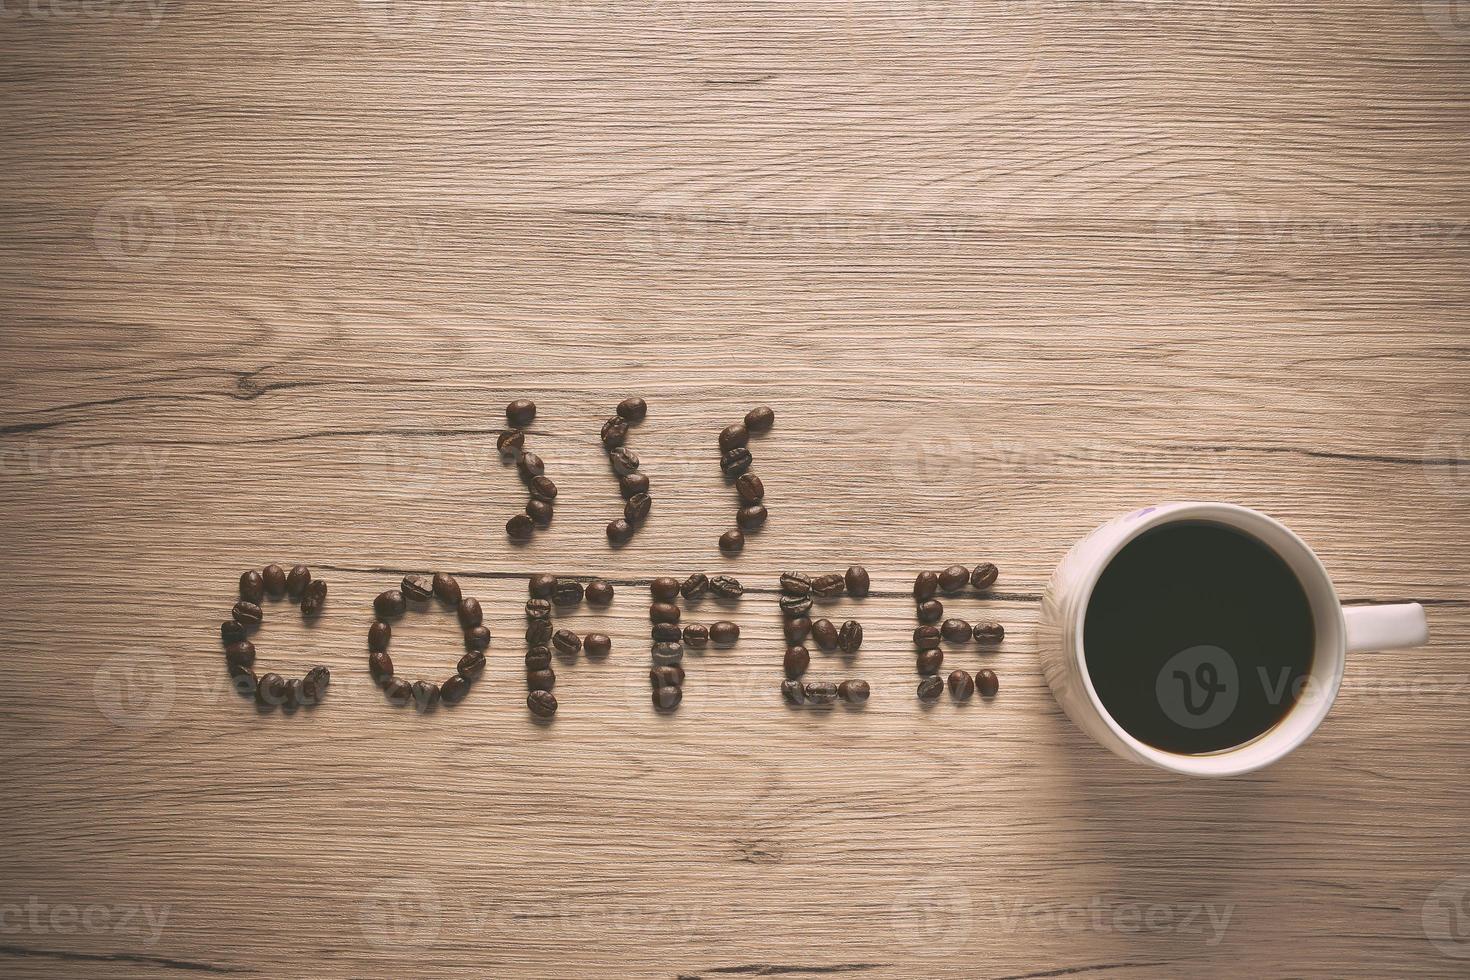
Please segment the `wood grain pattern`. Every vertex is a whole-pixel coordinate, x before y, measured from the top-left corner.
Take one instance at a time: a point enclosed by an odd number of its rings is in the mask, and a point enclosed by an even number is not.
[[[0,212],[0,516],[5,528],[0,749],[11,789],[0,801],[0,964],[6,975],[1131,977],[1464,975],[1470,629],[1470,278],[1467,27],[1455,3],[1124,2],[859,0],[838,3],[453,0],[235,4],[0,3],[0,160],[8,177]],[[1269,771],[1216,784],[1132,768],[1087,742],[1052,703],[1033,658],[1037,595],[1069,543],[1112,514],[1171,497],[1237,500],[1284,519],[1318,549],[1348,600],[1429,603],[1431,648],[1353,659],[1341,701],[1308,747]],[[363,647],[371,596],[412,568],[459,573],[495,631],[489,676],[456,711],[393,712],[367,684]],[[789,712],[778,704],[779,625],[771,590],[783,568],[839,569],[857,560],[875,574],[858,673],[875,686],[864,711]],[[906,589],[916,569],[985,557],[1004,569],[997,599],[954,603],[1007,623],[996,702],[921,709],[914,700]],[[306,560],[331,582],[330,613],[311,629],[275,606],[260,637],[261,663],[296,673],[318,660],[333,668],[331,703],[309,713],[261,715],[227,691],[214,634],[243,567]],[[576,617],[614,635],[614,657],[561,671],[555,725],[527,722],[515,643],[525,575],[542,570],[610,575],[620,588],[612,609]],[[739,646],[695,657],[682,710],[657,717],[645,695],[646,581],[701,568],[745,580]],[[713,547],[734,509],[711,456],[715,431],[763,400],[779,422],[755,447],[773,518],[737,561]],[[638,392],[653,406],[632,441],[655,485],[656,515],[630,548],[609,552],[601,531],[619,504],[595,434],[617,399]],[[521,395],[542,406],[531,439],[563,491],[553,528],[514,550],[501,529],[524,495],[493,449],[503,403]],[[448,675],[456,629],[438,614],[410,617],[393,642],[401,669]],[[820,655],[813,675],[847,673]]]

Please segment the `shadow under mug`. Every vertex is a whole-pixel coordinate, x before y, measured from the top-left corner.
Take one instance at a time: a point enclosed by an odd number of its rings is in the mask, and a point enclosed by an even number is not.
[[[1040,659],[1047,682],[1067,715],[1098,742],[1121,757],[1178,773],[1203,776],[1228,776],[1259,769],[1281,758],[1305,741],[1326,716],[1340,688],[1347,652],[1411,648],[1428,642],[1427,621],[1419,603],[1343,608],[1322,562],[1301,539],[1279,522],[1259,512],[1230,503],[1180,502],[1145,508],[1103,524],[1076,544],[1056,568],[1043,596],[1038,634]],[[1204,754],[1179,754],[1151,746],[1132,736],[1105,708],[1088,676],[1082,631],[1091,594],[1103,571],[1127,544],[1151,529],[1184,521],[1212,523],[1232,528],[1260,542],[1284,561],[1303,587],[1313,617],[1315,644],[1304,695],[1275,726],[1243,744]]]

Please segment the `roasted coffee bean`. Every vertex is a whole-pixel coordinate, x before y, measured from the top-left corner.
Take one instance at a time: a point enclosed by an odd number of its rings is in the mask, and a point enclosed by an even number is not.
[[[573,656],[581,651],[582,643],[580,636],[570,629],[563,628],[555,631],[552,639],[552,643],[555,650],[566,655]]]
[[[636,453],[625,447],[620,447],[609,452],[608,458],[614,472],[619,477],[627,476],[639,470],[640,460]]]
[[[811,623],[811,635],[821,649],[828,651],[836,649],[839,642],[839,629],[830,619],[822,618]]]
[[[246,626],[259,624],[263,619],[263,611],[259,605],[243,600],[239,600],[232,609],[232,617],[240,624]]]
[[[968,622],[957,618],[945,619],[940,628],[941,635],[945,642],[958,644],[968,642],[972,638],[971,626]]]
[[[524,542],[530,540],[534,533],[535,524],[527,513],[519,513],[511,517],[506,524],[506,532],[511,541],[518,542]]]
[[[812,632],[813,624],[809,617],[801,616],[789,618],[783,621],[783,634],[788,644],[802,644]]]
[[[529,451],[523,451],[517,460],[517,468],[523,479],[528,482],[535,478],[544,474],[545,470],[544,462],[536,453]]]
[[[747,472],[739,477],[735,483],[736,490],[741,501],[746,504],[752,504],[759,503],[763,500],[764,492],[763,482],[759,476],[751,472]]]
[[[468,695],[471,685],[471,681],[466,675],[456,673],[441,684],[440,695],[442,702],[448,705],[458,704]]]
[[[693,600],[703,597],[709,590],[709,577],[702,573],[693,573],[680,585],[679,593],[687,600]]]
[[[942,667],[943,661],[943,651],[937,648],[919,650],[916,659],[916,671],[921,674],[937,674]]]
[[[838,686],[838,695],[844,701],[851,704],[863,704],[870,698],[870,686],[865,680],[843,680]]]
[[[685,626],[682,632],[682,641],[686,646],[698,649],[707,646],[709,639],[709,631],[707,626],[700,624],[690,624]]]
[[[249,570],[241,574],[239,582],[239,598],[244,601],[257,604],[262,603],[264,596],[264,586],[263,577],[259,571]]]
[[[810,596],[798,596],[782,595],[778,601],[783,614],[788,617],[804,616],[811,610],[813,602]]]
[[[651,657],[654,663],[661,666],[681,663],[685,652],[683,645],[679,642],[661,642],[653,645],[651,652]]]
[[[553,625],[549,619],[536,619],[529,622],[526,628],[525,637],[527,646],[532,647],[549,644],[553,631]]]
[[[550,619],[552,612],[552,602],[545,599],[528,599],[525,605],[525,615],[528,620],[541,619]]]
[[[549,527],[554,517],[554,505],[550,502],[533,496],[527,503],[524,512],[534,527],[543,529]]]
[[[951,696],[958,701],[968,700],[973,694],[975,690],[975,682],[969,673],[958,668],[948,676],[948,686]]]
[[[293,711],[305,704],[304,685],[303,679],[298,678],[291,678],[286,681],[286,693],[281,705],[288,711]]]
[[[299,600],[302,596],[312,577],[309,569],[306,565],[297,564],[289,571],[286,582],[286,588],[287,596],[294,600]]]
[[[650,605],[649,616],[652,623],[679,623],[681,616],[681,612],[678,606],[668,602],[655,602]]]
[[[247,632],[244,625],[233,619],[222,621],[220,628],[221,641],[226,645],[243,641],[247,638]]]
[[[742,423],[735,423],[721,430],[718,437],[718,444],[721,452],[727,452],[733,449],[747,446],[749,439],[749,429]]]
[[[388,620],[402,616],[406,609],[406,603],[402,593],[396,589],[389,589],[376,596],[373,603],[376,616],[379,620]]]
[[[918,604],[916,608],[916,616],[920,623],[936,623],[944,616],[944,608],[939,599],[929,599]]]
[[[682,685],[685,675],[683,668],[677,665],[667,665],[652,667],[649,674],[651,687],[655,689],[662,687]]]
[[[648,410],[646,401],[642,398],[637,396],[624,399],[617,406],[617,414],[622,418],[633,424],[637,424],[644,420]]]
[[[801,705],[805,702],[804,685],[799,680],[789,679],[783,681],[781,685],[782,698],[788,703],[794,705]]]
[[[947,595],[954,595],[963,589],[970,579],[970,571],[962,565],[955,564],[947,567],[939,573],[939,588]]]
[[[652,694],[652,700],[655,708],[661,711],[671,711],[677,708],[682,699],[682,688],[678,686],[668,686],[655,689]]]
[[[557,580],[554,575],[546,574],[536,574],[531,576],[528,582],[528,591],[531,598],[550,599],[553,594]]]
[[[917,695],[920,700],[927,703],[932,703],[938,701],[944,690],[945,685],[943,680],[936,675],[922,677],[917,687]]]
[[[432,588],[435,595],[440,601],[448,605],[457,605],[462,597],[462,590],[456,579],[446,573],[441,572],[434,574],[432,582]]]
[[[748,449],[744,447],[737,447],[725,452],[722,456],[720,464],[723,473],[728,477],[734,478],[746,473],[752,464],[753,458]]]
[[[457,663],[457,672],[469,678],[478,677],[485,669],[487,662],[483,651],[471,650],[464,654]]]
[[[390,656],[386,651],[373,651],[370,655],[368,661],[371,675],[374,682],[380,685],[384,684],[393,676],[394,666]]]
[[[999,683],[998,678],[995,672],[989,669],[982,669],[976,673],[976,686],[982,697],[989,698],[993,697],[998,693]]]
[[[810,594],[812,590],[812,579],[808,576],[798,572],[789,571],[781,574],[780,579],[780,589],[785,594],[795,596],[805,596]]]
[[[716,575],[709,580],[709,591],[721,599],[736,599],[743,595],[743,585],[736,579],[727,575]]]
[[[558,487],[550,478],[543,475],[539,475],[532,478],[529,482],[529,491],[535,499],[549,503],[555,500],[558,494]]]
[[[832,598],[841,596],[845,590],[845,581],[842,575],[838,573],[822,574],[813,579],[813,594],[819,598]]]
[[[325,666],[317,665],[307,671],[302,681],[303,703],[307,705],[318,705],[324,701],[330,682],[330,672]]]
[[[248,673],[253,676],[253,671],[248,667],[243,665],[227,663],[227,670],[232,678]]]
[[[433,595],[432,582],[422,576],[414,574],[404,575],[399,589],[406,600],[417,601],[428,601]]]
[[[650,591],[653,598],[662,601],[671,601],[677,598],[681,592],[681,584],[677,579],[669,576],[663,576],[653,579],[650,585]]]
[[[511,426],[517,428],[524,428],[528,426],[534,421],[536,414],[536,406],[533,401],[525,399],[519,399],[508,404],[506,408],[506,417]]]
[[[612,521],[607,525],[606,534],[610,544],[617,546],[625,545],[631,539],[634,529],[628,521],[621,517]]]
[[[287,696],[287,682],[279,673],[270,672],[260,676],[257,685],[256,697],[259,702],[266,705],[277,706],[283,704]]]
[[[453,611],[459,616],[460,624],[460,629],[467,629],[471,626],[478,626],[485,621],[485,613],[479,606],[479,599],[473,599],[466,596],[460,600],[459,608]]]
[[[574,579],[564,578],[558,578],[553,591],[552,602],[559,606],[575,606],[583,600],[585,592],[583,585]]]
[[[737,554],[742,551],[745,545],[745,535],[738,529],[732,529],[723,533],[719,539],[718,546],[722,553],[729,555]]]
[[[839,631],[838,646],[846,655],[855,653],[860,649],[863,639],[863,629],[860,623],[854,620],[847,620],[842,625]]]
[[[549,668],[552,654],[549,647],[537,645],[529,649],[525,655],[524,661],[527,671],[543,670]]]
[[[796,645],[787,648],[783,661],[783,670],[788,678],[793,679],[800,677],[807,671],[810,665],[810,654],[805,646]]]
[[[984,590],[990,588],[995,582],[998,576],[998,567],[991,562],[983,562],[975,566],[970,576],[970,585],[977,590]]]
[[[521,429],[509,429],[500,431],[497,441],[497,448],[500,454],[510,457],[514,457],[524,450],[525,434]]]
[[[678,623],[656,623],[652,625],[651,636],[654,642],[679,642],[683,636]]]
[[[744,530],[755,530],[763,526],[767,519],[769,513],[763,504],[753,504],[739,508],[736,517],[737,525]]]
[[[314,579],[307,586],[301,600],[300,607],[302,614],[308,617],[318,615],[324,606],[328,590],[326,581],[322,579]]]
[[[614,417],[607,420],[601,428],[600,437],[605,449],[609,450],[617,448],[624,444],[628,435],[629,427],[628,421],[620,417]]]
[[[829,705],[838,701],[839,693],[838,685],[832,682],[815,682],[806,684],[805,691],[806,702],[815,705]]]
[[[587,602],[591,605],[599,607],[604,607],[610,604],[613,600],[615,593],[613,585],[604,579],[594,579],[585,586],[584,594]]]
[[[550,691],[533,691],[527,698],[527,706],[531,713],[538,718],[549,719],[555,715],[558,705],[557,699]]]
[[[914,598],[919,601],[927,600],[934,596],[939,586],[939,574],[932,571],[922,571],[916,577],[913,592]]]
[[[248,667],[253,665],[256,655],[254,644],[246,640],[230,644],[225,649],[226,660],[230,664]]]
[[[913,632],[913,644],[920,649],[934,649],[940,647],[942,636],[940,628],[931,624],[927,624],[917,627]]]
[[[271,563],[263,568],[262,574],[264,593],[272,598],[279,598],[285,594],[287,577],[284,569],[278,564]]]
[[[999,644],[1004,640],[1005,632],[1003,625],[994,621],[981,621],[974,624],[972,634],[975,641],[980,644],[989,645]]]
[[[388,649],[392,634],[391,627],[388,623],[380,621],[374,621],[368,632],[368,650],[373,651],[384,651]]]
[[[738,641],[740,634],[740,629],[737,623],[722,620],[711,623],[709,629],[711,642],[717,646],[723,647],[732,645]]]
[[[606,634],[593,632],[586,635],[583,639],[583,649],[588,658],[597,659],[605,657],[610,653],[612,646],[611,638]]]
[[[647,493],[650,488],[649,478],[643,473],[631,473],[619,478],[620,493],[625,500],[630,499],[640,493]]]
[[[258,679],[254,672],[248,668],[231,666],[230,670],[232,687],[238,695],[253,698],[257,695],[258,688]]]
[[[854,598],[863,598],[869,594],[871,584],[869,574],[863,566],[855,565],[848,567],[844,579],[847,593]]]
[[[392,707],[399,708],[407,707],[413,700],[413,686],[401,677],[390,677],[382,688],[382,692]]]
[[[531,691],[550,691],[554,689],[556,680],[554,671],[548,668],[528,672],[526,676],[527,689]]]
[[[477,625],[464,631],[464,644],[467,650],[482,651],[488,647],[492,639],[490,630],[482,625]]]
[[[438,704],[441,696],[441,690],[439,685],[420,680],[413,683],[411,688],[412,696],[418,710],[426,711]]]
[[[645,492],[628,499],[625,504],[624,518],[631,525],[636,526],[640,525],[646,521],[651,510],[652,502],[651,496]]]
[[[749,411],[745,417],[744,423],[751,432],[759,433],[768,431],[774,423],[775,413],[769,406],[759,406]]]

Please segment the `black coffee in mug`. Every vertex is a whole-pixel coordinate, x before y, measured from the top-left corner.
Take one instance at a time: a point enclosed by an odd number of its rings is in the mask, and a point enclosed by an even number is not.
[[[1091,594],[1084,621],[1083,647],[1087,671],[1100,701],[1112,718],[1133,737],[1160,750],[1183,754],[1209,753],[1242,745],[1272,729],[1293,709],[1311,668],[1316,634],[1309,600],[1298,578],[1276,553],[1251,536],[1225,525],[1199,521],[1183,521],[1152,528],[1126,544],[1103,570]]]

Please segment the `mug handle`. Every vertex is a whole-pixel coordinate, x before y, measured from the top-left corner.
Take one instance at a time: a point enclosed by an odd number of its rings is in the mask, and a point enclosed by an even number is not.
[[[1370,606],[1346,606],[1342,609],[1346,625],[1346,648],[1348,652],[1383,651],[1416,647],[1426,644],[1428,640],[1427,620],[1423,607],[1418,602],[1392,605]]]

